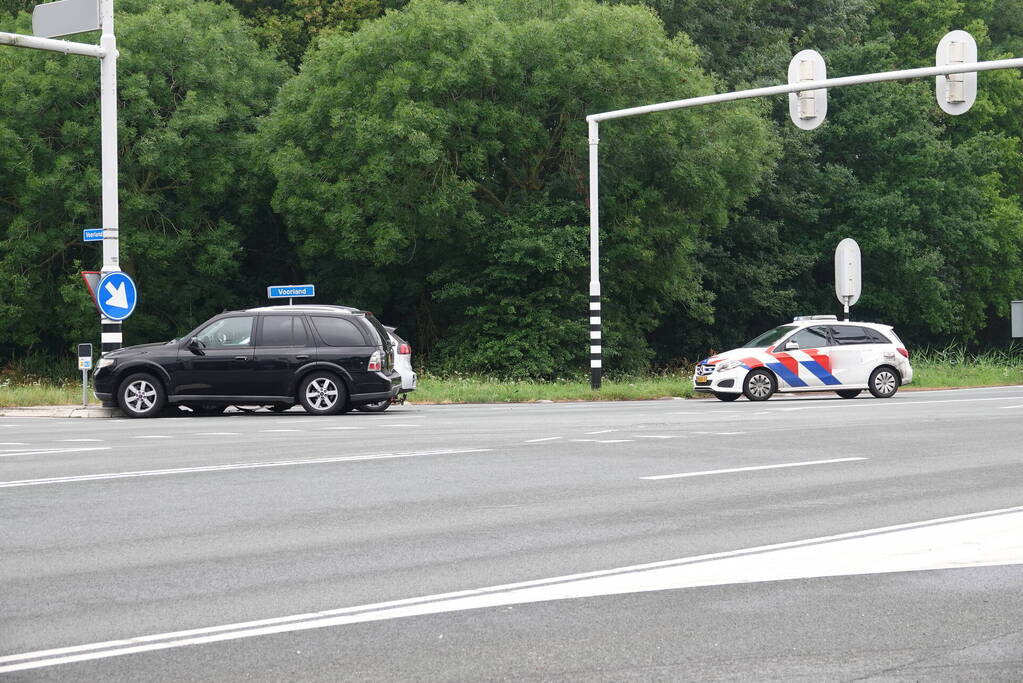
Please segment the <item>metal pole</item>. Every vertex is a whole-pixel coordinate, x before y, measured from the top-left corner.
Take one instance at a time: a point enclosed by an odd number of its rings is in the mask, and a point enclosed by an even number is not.
[[[88,384],[88,370],[82,368],[82,404],[83,408],[88,406],[88,402],[87,390]]]
[[[39,49],[62,53],[66,55],[72,54],[102,58],[106,55],[103,47],[67,41],[0,32],[0,45],[8,45],[16,47]]]
[[[100,18],[102,31],[100,46],[104,52],[101,62],[100,84],[101,122],[102,198],[103,258],[102,274],[119,271],[119,227],[117,135],[117,91],[116,66],[118,55],[114,33],[114,13],[113,0],[100,0]],[[121,322],[101,316],[101,354],[120,349],[123,341]],[[97,297],[102,296],[103,292],[96,292]]]
[[[598,174],[599,170],[598,159],[599,138],[598,121],[588,119],[590,191],[589,197],[590,209],[590,283],[589,287],[590,303],[590,353],[591,387],[594,390],[600,389],[602,377],[602,339],[601,316],[601,293],[599,277],[599,191]]]
[[[598,125],[601,121],[752,98],[871,83],[1013,68],[1023,68],[1023,58],[970,63],[953,63],[948,65],[843,77],[816,81],[809,81],[685,99],[587,115],[589,145],[590,221],[590,244],[591,256],[590,295],[591,304],[590,330],[591,384],[595,390],[600,387],[601,373],[601,324],[600,310],[598,180],[597,150],[599,142]]]

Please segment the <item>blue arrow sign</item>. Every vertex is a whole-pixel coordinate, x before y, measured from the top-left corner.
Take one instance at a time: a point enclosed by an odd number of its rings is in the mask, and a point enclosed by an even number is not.
[[[125,273],[118,271],[104,275],[97,286],[96,295],[96,301],[101,313],[108,319],[117,321],[125,319],[131,315],[134,310],[137,300],[137,291],[134,281]]]
[[[277,298],[311,297],[315,296],[315,287],[312,283],[302,285],[269,286],[267,289],[267,296],[272,299]]]
[[[104,238],[104,234],[103,229],[83,229],[83,239],[85,242],[102,241]]]

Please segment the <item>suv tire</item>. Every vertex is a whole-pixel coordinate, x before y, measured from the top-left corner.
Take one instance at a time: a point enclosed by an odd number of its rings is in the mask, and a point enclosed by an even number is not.
[[[135,373],[127,377],[120,383],[117,394],[117,403],[128,418],[146,418],[155,416],[160,414],[166,403],[166,393],[161,382],[149,373]]]
[[[314,371],[305,377],[299,385],[298,398],[306,412],[313,415],[333,415],[344,412],[349,403],[347,390],[343,381],[334,373],[322,371]]]
[[[380,401],[362,404],[355,406],[355,409],[362,412],[379,413],[386,411],[391,406],[391,399],[385,399]]]

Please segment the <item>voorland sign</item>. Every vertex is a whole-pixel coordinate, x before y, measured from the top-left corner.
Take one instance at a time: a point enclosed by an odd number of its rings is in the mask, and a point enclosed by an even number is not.
[[[315,287],[312,283],[302,285],[269,286],[267,289],[267,296],[272,299],[277,298],[310,297],[315,296]]]

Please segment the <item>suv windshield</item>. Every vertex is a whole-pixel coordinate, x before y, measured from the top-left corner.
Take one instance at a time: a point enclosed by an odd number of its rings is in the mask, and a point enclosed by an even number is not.
[[[790,325],[784,325],[772,329],[762,334],[745,344],[743,348],[765,348],[774,344],[796,328],[798,326]]]

